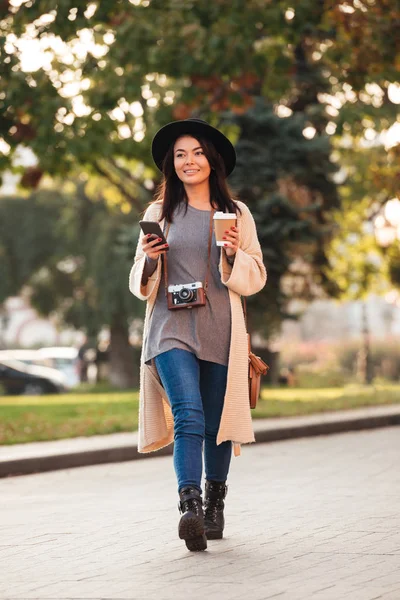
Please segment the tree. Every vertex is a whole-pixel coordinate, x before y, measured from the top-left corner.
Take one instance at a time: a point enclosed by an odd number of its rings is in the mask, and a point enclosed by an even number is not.
[[[323,270],[328,264],[324,247],[333,234],[329,214],[339,207],[339,199],[331,176],[337,169],[330,161],[330,147],[328,137],[317,136],[309,140],[304,137],[305,118],[302,113],[282,120],[260,100],[254,108],[235,118],[235,122],[239,125],[240,133],[237,143],[238,161],[233,180],[241,196],[249,205],[256,220],[259,236],[268,270],[269,283],[259,295],[251,302],[254,325],[268,337],[279,327],[282,318],[291,317],[287,309],[288,301],[299,297],[311,301],[324,288],[332,293],[332,287]],[[285,276],[286,292],[280,282]]]
[[[137,226],[132,240],[132,229],[136,219],[133,213],[124,214],[119,203],[111,204],[109,192],[95,180],[86,183],[84,177],[79,183],[66,186],[70,190],[63,192],[58,214],[60,234],[56,256],[45,267],[34,273],[29,282],[32,292],[31,299],[33,306],[46,315],[54,312],[62,322],[85,331],[91,340],[95,340],[102,327],[108,327],[110,332],[110,380],[115,386],[127,388],[137,383],[136,370],[133,364],[133,354],[129,342],[129,326],[132,318],[144,315],[143,304],[127,292],[128,273],[134,254],[134,241],[138,236]],[[129,230],[129,244],[125,243],[126,230]]]
[[[344,211],[336,211],[335,218],[337,230],[329,249],[329,258],[328,277],[337,283],[338,298],[360,302],[362,307],[362,345],[360,349],[358,360],[360,374],[363,381],[368,384],[372,382],[373,375],[370,344],[369,321],[367,311],[366,299],[371,290],[378,294],[383,294],[388,291],[391,272],[391,263],[394,258],[394,247],[383,251],[376,243],[374,228],[374,222],[382,207],[392,195],[394,182],[390,165],[391,159],[382,146],[374,146],[367,147],[359,146],[358,152],[349,152],[346,148],[342,148],[342,169],[347,170],[347,177],[342,186],[341,193]]]
[[[120,203],[112,205],[109,198],[116,196],[93,179],[89,184],[84,178],[77,184],[68,183],[59,193],[41,190],[25,198],[16,197],[0,199],[0,302],[24,289],[29,290],[32,305],[44,316],[56,315],[60,324],[66,324],[85,331],[94,344],[99,332],[103,327],[108,327],[110,332],[110,379],[115,386],[127,388],[137,384],[137,366],[133,362],[133,354],[129,342],[129,325],[133,318],[143,316],[144,305],[127,292],[127,280],[135,249],[132,230],[136,217],[131,213],[123,214]],[[124,239],[129,233],[129,245]]]
[[[201,1],[181,3],[174,0],[144,0],[135,4],[112,0],[80,4],[65,0],[49,11],[37,0],[15,6],[7,3],[1,23],[5,43],[1,63],[1,95],[2,115],[0,132],[11,151],[2,164],[9,164],[15,150],[21,142],[30,146],[39,158],[39,171],[65,175],[76,165],[84,165],[112,180],[117,177],[133,204],[141,178],[135,177],[135,167],[125,172],[116,157],[134,158],[148,165],[149,147],[152,131],[172,117],[182,118],[194,112],[207,116],[226,110],[243,111],[254,104],[254,96],[262,96],[269,101],[291,106],[298,111],[304,106],[316,105],[314,78],[318,70],[326,82],[325,97],[320,100],[336,116],[338,99],[341,108],[337,125],[342,130],[347,126],[359,130],[365,127],[359,117],[363,111],[381,120],[385,126],[396,118],[396,111],[388,96],[389,83],[397,81],[399,45],[395,24],[399,17],[399,7],[394,0],[375,2],[353,0],[342,4],[307,0],[290,9],[285,1],[236,0],[230,3]],[[46,52],[42,65],[31,63],[20,53],[24,43],[34,50],[39,41]],[[384,98],[376,105],[378,86]]]
[[[33,273],[41,268],[51,260],[56,250],[59,236],[58,215],[55,199],[57,195],[53,192],[43,192],[40,196],[36,195],[30,198],[22,197],[0,197],[0,305],[10,296],[17,295],[23,286],[27,285]]]

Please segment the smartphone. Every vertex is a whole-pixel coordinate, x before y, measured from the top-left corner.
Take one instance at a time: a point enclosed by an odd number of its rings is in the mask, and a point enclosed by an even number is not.
[[[164,235],[158,222],[150,221],[145,221],[141,220],[139,224],[142,230],[145,235],[152,234],[152,239],[157,238],[161,238],[161,242],[157,243],[154,247],[166,244],[167,241]],[[168,248],[165,249],[168,250]]]

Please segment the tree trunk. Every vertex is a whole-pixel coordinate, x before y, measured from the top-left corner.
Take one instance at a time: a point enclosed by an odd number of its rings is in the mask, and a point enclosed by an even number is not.
[[[373,382],[372,362],[371,358],[370,337],[369,324],[368,319],[367,306],[366,302],[362,302],[362,336],[363,340],[362,347],[360,350],[358,358],[360,379],[365,384],[369,385]]]
[[[138,379],[139,365],[135,364],[133,348],[129,345],[129,331],[127,322],[117,318],[110,324],[109,373],[110,383],[115,386],[121,389],[126,389],[134,387],[138,385]]]

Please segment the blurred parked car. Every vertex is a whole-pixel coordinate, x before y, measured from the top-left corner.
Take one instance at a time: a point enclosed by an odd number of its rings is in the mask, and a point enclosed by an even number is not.
[[[33,365],[28,365],[16,360],[0,360],[0,386],[4,389],[6,394],[11,395],[23,394],[28,395],[35,395],[67,392],[67,381],[65,375],[56,370],[51,368]]]
[[[38,352],[39,351],[35,349],[21,350],[16,350],[13,349],[9,350],[0,350],[0,361],[6,361],[10,360],[14,361],[15,360],[23,363],[29,365],[36,364],[40,364],[40,358]]]
[[[43,347],[38,350],[38,354],[42,364],[57,369],[66,376],[69,387],[74,387],[80,383],[78,349],[73,347],[58,347]]]
[[[39,349],[6,350],[0,351],[0,361],[16,360],[27,365],[36,365],[56,369],[65,375],[68,387],[73,387],[79,384],[80,380],[79,373],[79,366],[78,349],[71,347],[44,347]]]

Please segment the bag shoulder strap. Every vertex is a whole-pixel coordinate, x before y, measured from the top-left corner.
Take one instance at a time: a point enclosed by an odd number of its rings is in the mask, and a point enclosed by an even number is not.
[[[168,268],[167,253],[165,253],[162,257],[164,269],[164,281],[165,295],[167,298],[168,284]],[[165,232],[165,237],[167,240],[167,238],[171,223],[168,223]]]
[[[207,295],[208,283],[210,268],[210,262],[211,250],[212,236],[213,218],[215,211],[213,207],[210,214],[209,227],[208,249],[207,270],[204,285],[205,292]]]
[[[246,299],[243,295],[242,298],[242,305],[244,316],[246,332],[247,336],[248,345],[248,349],[249,355],[251,352],[251,337],[249,332],[248,331],[248,327],[247,308],[247,304]]]
[[[248,331],[248,326],[247,309],[247,304],[246,299],[243,295],[242,298],[243,306],[244,320],[245,318],[246,331]]]

